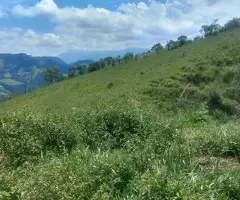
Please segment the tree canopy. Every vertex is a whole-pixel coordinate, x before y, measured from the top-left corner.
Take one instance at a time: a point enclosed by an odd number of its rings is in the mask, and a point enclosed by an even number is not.
[[[52,67],[44,69],[43,73],[44,75],[44,80],[50,84],[53,84],[54,82],[58,82],[63,80],[64,78],[63,74],[55,67]]]
[[[159,43],[155,44],[151,49],[151,51],[157,52],[157,55],[163,48],[163,46]]]

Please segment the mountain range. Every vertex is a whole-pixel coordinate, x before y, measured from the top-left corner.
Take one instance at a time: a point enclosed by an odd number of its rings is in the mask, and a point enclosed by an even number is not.
[[[51,67],[56,67],[63,73],[67,73],[69,68],[75,66],[83,65],[87,65],[94,61],[90,60],[80,60],[74,63],[69,64],[57,57],[46,57],[48,56],[40,57],[36,57],[22,53],[17,54],[0,54],[0,100],[4,100],[4,99],[11,94],[21,94],[26,92],[26,90],[32,90],[41,87],[45,84],[44,78],[42,73],[44,68]]]

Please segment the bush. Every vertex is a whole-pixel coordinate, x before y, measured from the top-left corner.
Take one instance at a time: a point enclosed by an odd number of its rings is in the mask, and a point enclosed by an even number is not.
[[[73,147],[77,144],[77,140],[75,136],[68,127],[64,127],[60,120],[59,122],[56,116],[41,118],[36,116],[29,112],[20,112],[11,114],[7,114],[1,118],[0,131],[0,139],[2,143],[0,147],[0,152],[2,152],[4,156],[5,163],[16,167],[22,164],[27,161],[36,162],[40,159],[40,157],[48,152],[62,152],[66,150],[71,151]]]
[[[220,94],[215,91],[214,90],[211,94],[210,92],[209,98],[207,104],[207,105],[209,109],[212,114],[217,110],[223,111],[225,113],[229,115],[232,115],[237,114],[237,109],[235,105],[231,101],[223,100]]]
[[[92,112],[83,114],[78,118],[76,118],[77,122],[80,126],[82,131],[81,138],[82,136],[82,142],[92,149],[98,149],[96,148],[107,149],[118,149],[124,146],[127,141],[136,136],[140,137],[144,137],[148,128],[148,122],[145,121],[140,113],[137,113],[130,109],[127,111],[114,109],[102,110],[104,109]]]
[[[224,94],[226,97],[236,101],[239,103],[240,103],[240,87],[238,86],[234,86],[227,88],[225,94]]]
[[[215,77],[211,75],[204,74],[203,72],[195,72],[197,73],[192,73],[187,75],[186,78],[187,83],[191,83],[198,86],[203,83],[204,84],[210,83],[210,82],[214,81]]]
[[[107,84],[107,88],[110,89],[114,86],[114,83],[113,82],[110,82]]]
[[[226,72],[223,77],[223,82],[229,84],[230,84],[235,77],[236,72],[235,72],[231,70],[230,70]]]

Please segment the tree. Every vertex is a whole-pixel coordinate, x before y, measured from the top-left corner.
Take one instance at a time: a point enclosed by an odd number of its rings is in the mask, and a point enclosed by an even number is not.
[[[200,32],[205,36],[203,37],[207,37],[217,35],[221,28],[221,27],[218,23],[217,25],[218,20],[216,18],[212,23],[211,25],[204,25],[202,26]]]
[[[188,41],[188,40],[187,36],[182,36],[178,37],[177,41],[179,42],[179,46],[181,46],[185,45]]]
[[[104,59],[100,59],[99,63],[100,61],[100,68],[105,68],[106,64]]]
[[[146,58],[146,53],[144,52],[140,55],[142,55],[143,59]]]
[[[129,52],[125,54],[123,58],[124,58],[125,62],[126,64],[127,62],[127,61],[134,58],[134,56],[132,52]]]
[[[113,62],[114,58],[113,60],[113,57],[107,57],[103,59],[106,65],[107,66],[111,66]]]
[[[238,28],[240,28],[240,18],[233,18],[233,19],[229,21],[222,27],[221,31],[226,31]]]
[[[166,47],[168,50],[169,51],[174,43],[174,42],[175,41],[171,40],[167,42]]]
[[[73,67],[71,68],[69,68],[68,71],[68,77],[71,78],[75,77],[76,76],[77,68]]]
[[[64,77],[60,71],[56,68],[54,67],[50,67],[52,68],[48,68],[44,69],[43,73],[44,75],[44,80],[50,84],[53,84],[54,82],[58,82],[63,80],[64,78]]]
[[[117,56],[118,63],[120,64],[121,62],[121,56]]]
[[[113,58],[112,63],[112,67],[116,66],[115,65],[115,60]]]
[[[192,40],[195,42],[203,39],[202,38],[201,36],[197,36]]]
[[[80,75],[84,75],[85,73],[85,66],[79,66],[75,69],[77,69],[77,74]]]
[[[89,63],[88,72],[93,72],[101,69],[102,64],[99,60],[99,62],[95,62],[90,64]]]
[[[157,52],[157,55],[163,48],[163,46],[159,43],[155,44],[151,49],[151,51],[156,52]]]

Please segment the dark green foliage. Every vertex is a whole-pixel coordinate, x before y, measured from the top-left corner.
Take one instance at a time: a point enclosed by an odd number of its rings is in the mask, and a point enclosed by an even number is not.
[[[217,23],[218,20],[214,20],[211,25],[204,25],[200,28],[202,28],[201,31],[204,35],[206,37],[212,36],[216,36],[221,28],[222,27],[218,24]]]
[[[210,75],[210,76],[201,72],[195,72],[197,73],[192,73],[186,76],[186,81],[189,83],[191,83],[198,86],[203,83],[203,84],[207,84],[213,81],[214,79],[214,77]]]
[[[230,84],[234,78],[235,77],[235,73],[237,73],[231,70],[230,70],[226,72],[223,77],[223,82],[227,84]]]
[[[230,87],[226,90],[225,95],[227,97],[238,102],[239,104],[240,102],[240,90],[239,86],[234,86]]]
[[[64,80],[64,78],[62,74],[57,68],[53,67],[51,68],[46,68],[43,73],[44,75],[44,80],[50,84],[54,84],[52,83],[57,82]]]
[[[113,82],[110,82],[107,84],[107,88],[110,89],[114,86],[114,83]]]
[[[75,77],[77,75],[76,71],[77,73],[77,69],[73,67],[74,68],[70,68],[68,71],[68,77],[71,78]]]
[[[179,38],[178,36],[179,46],[182,46],[186,44],[188,39],[187,36],[180,36]]]
[[[104,149],[117,149],[123,147],[126,143],[129,140],[133,137],[144,137],[147,126],[146,122],[145,122],[137,115],[128,111],[112,110],[107,110],[105,111],[88,113],[81,119],[80,123],[82,127],[83,133],[82,137],[83,143],[90,147],[91,149],[95,149],[99,148]]]
[[[157,55],[162,49],[163,51],[163,46],[159,43],[157,44],[155,44],[151,49],[151,51],[156,52],[157,52]]]
[[[199,41],[203,39],[201,36],[197,36],[192,40],[195,42]]]
[[[228,21],[221,29],[220,31],[227,31],[232,30],[238,28],[240,28],[240,18],[233,18],[233,19]]]
[[[229,115],[231,115],[236,114],[237,110],[235,106],[232,102],[228,101],[226,101],[224,102],[220,94],[219,95],[216,91],[212,91],[214,92],[210,93],[208,103],[207,101],[207,105],[210,111],[214,114],[214,111],[219,110],[224,112]]]
[[[6,115],[1,117],[0,136],[1,144],[0,151],[3,153],[6,164],[16,167],[22,165],[25,161],[37,162],[40,158],[40,157],[48,152],[54,152],[58,153],[66,151],[71,151],[77,142],[75,135],[71,133],[70,129],[61,125],[60,120],[55,116],[45,119],[39,118],[30,113],[26,112],[21,112],[19,113],[15,113],[11,115]]]
[[[125,54],[123,58],[125,60],[125,64],[126,63],[130,60],[134,58],[134,56],[132,52],[129,52]]]

